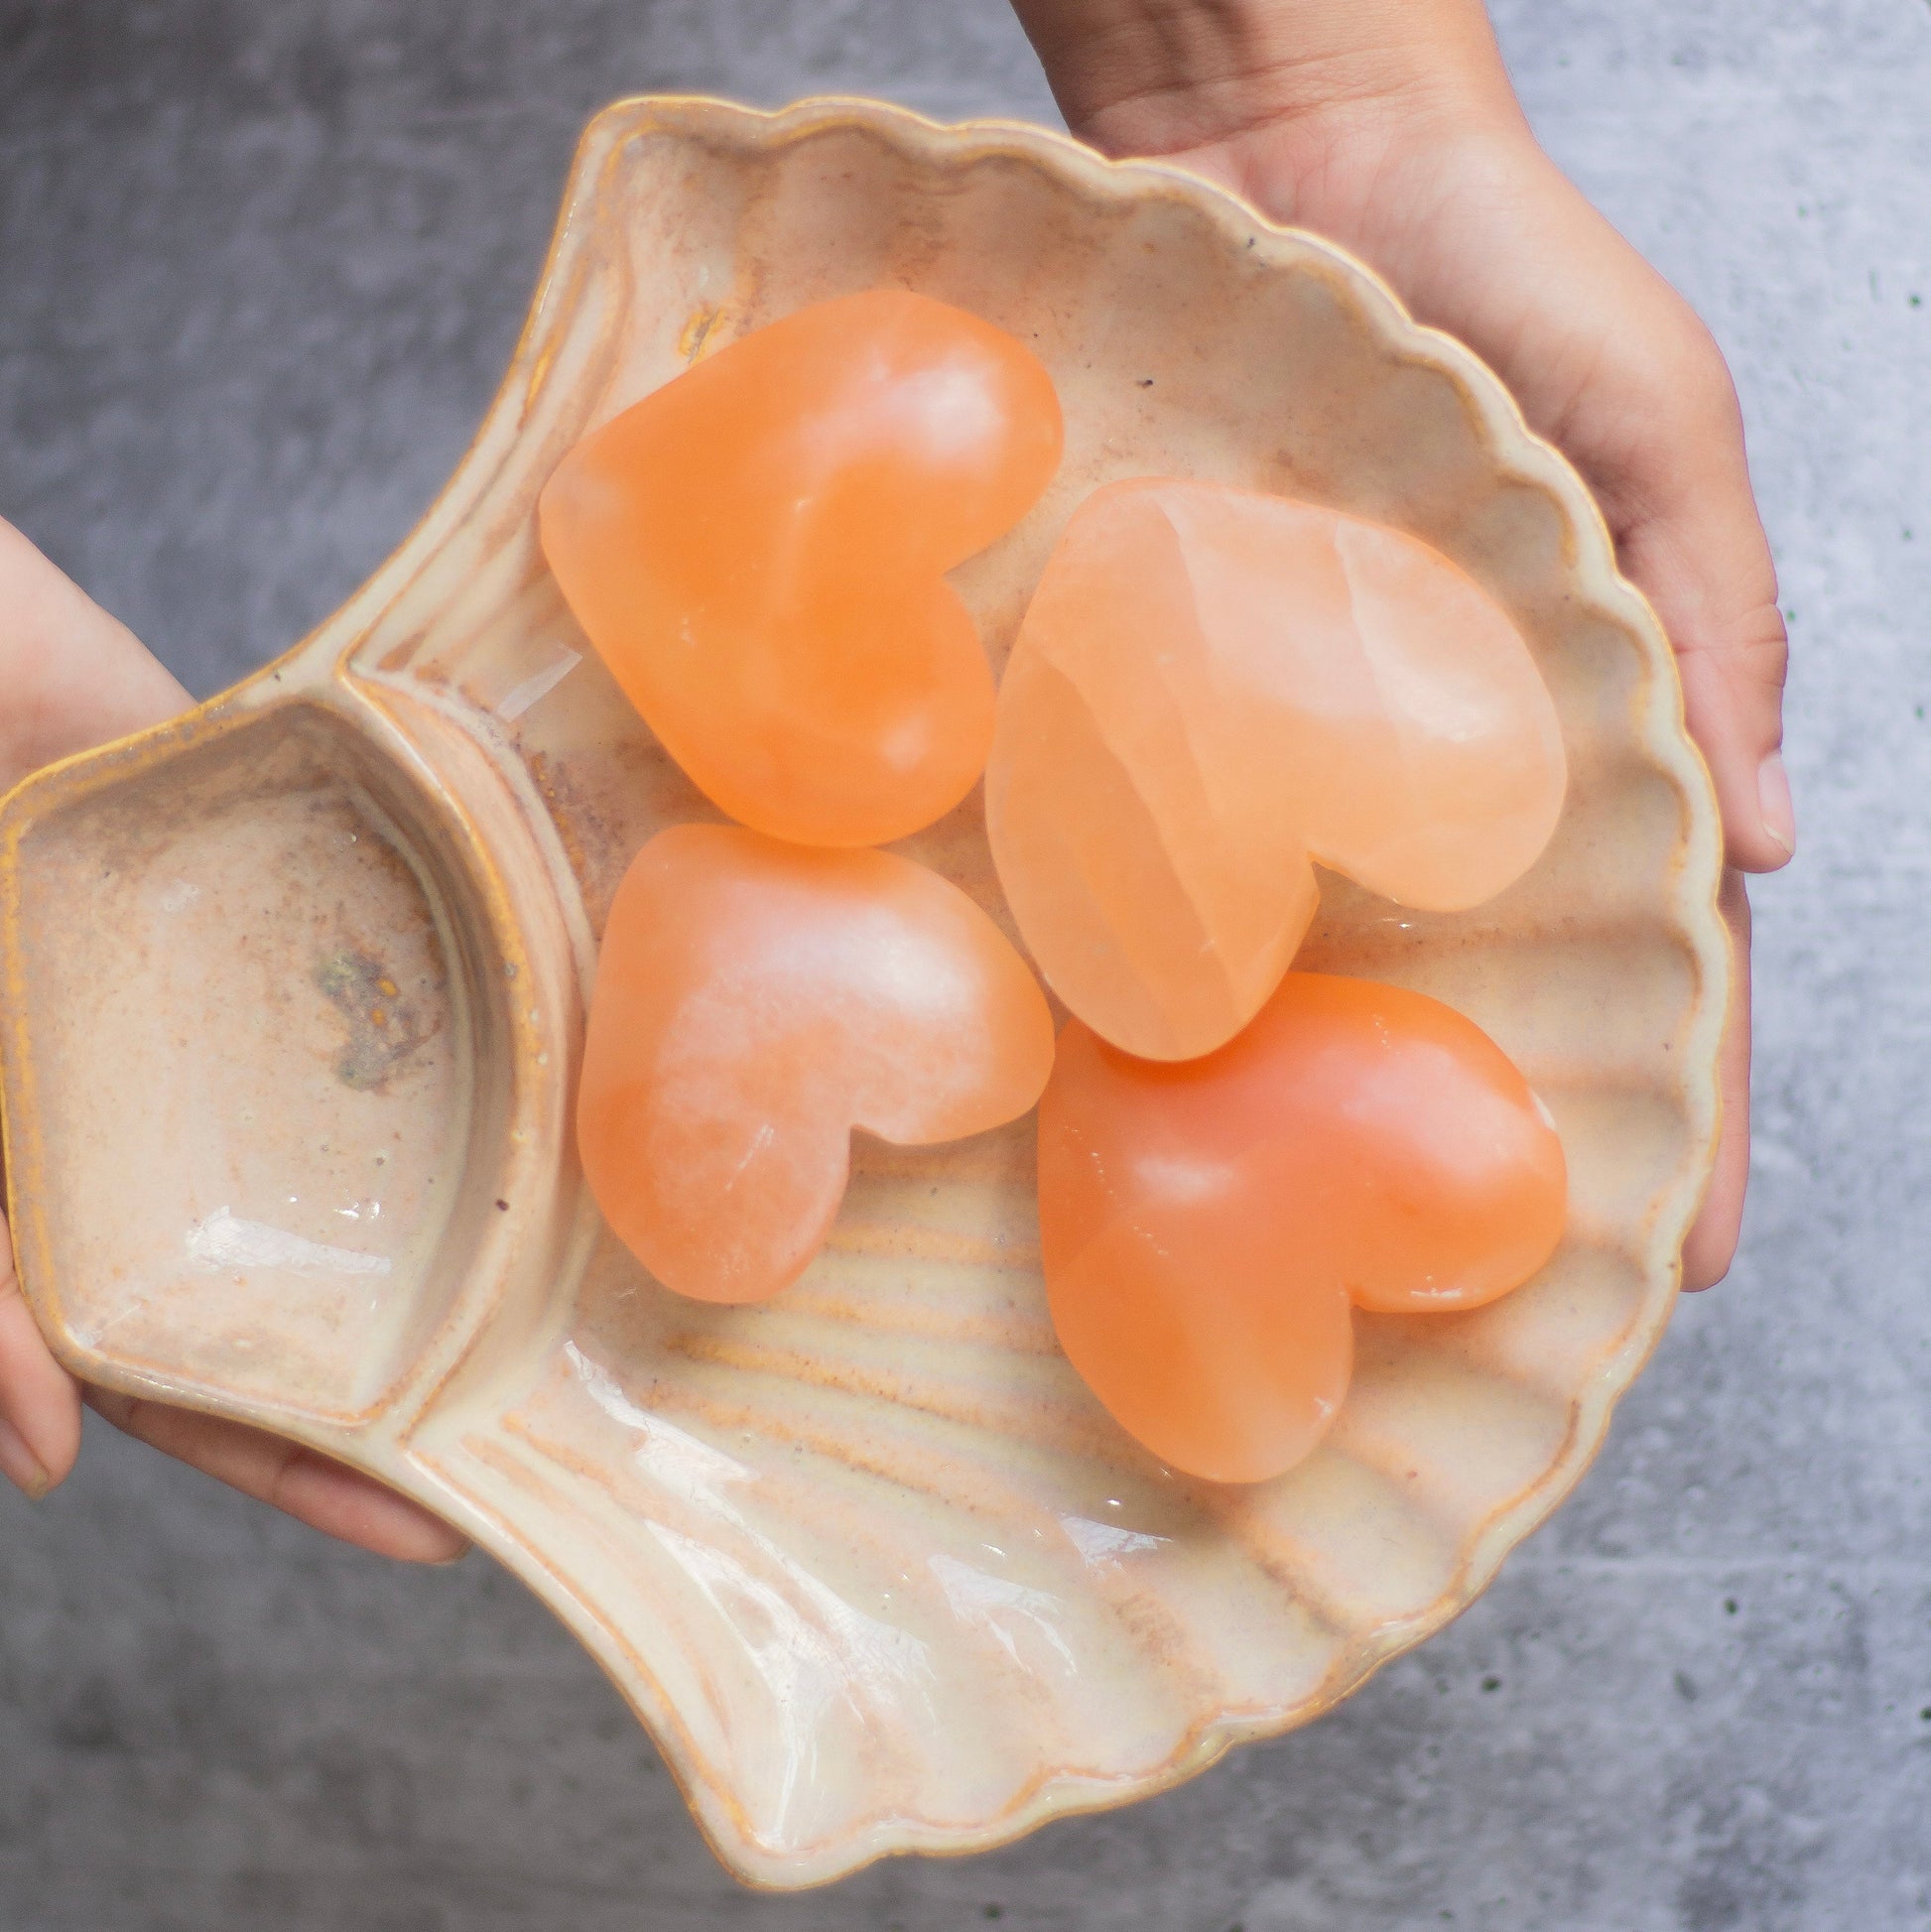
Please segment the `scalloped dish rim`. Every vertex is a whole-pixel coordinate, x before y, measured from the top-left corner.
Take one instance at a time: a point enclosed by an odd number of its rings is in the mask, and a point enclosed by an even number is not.
[[[287,652],[179,718],[30,775],[0,807],[0,879],[10,931],[18,915],[17,848],[33,796],[81,763],[137,775],[167,757],[188,733],[331,636],[342,639],[330,677],[344,682],[350,656],[379,613],[433,556],[517,439],[519,418],[546,382],[581,285],[572,280],[594,237],[583,217],[623,141],[656,121],[698,127],[718,143],[765,153],[829,130],[857,129],[935,167],[1005,157],[1055,177],[1089,204],[1173,196],[1204,212],[1228,252],[1249,251],[1285,272],[1315,259],[1355,294],[1381,350],[1447,376],[1471,412],[1486,459],[1550,500],[1574,546],[1571,579],[1637,640],[1654,678],[1629,733],[1674,787],[1682,810],[1667,903],[1696,968],[1679,1066],[1686,1145],[1643,1248],[1641,1308],[1624,1339],[1573,1390],[1570,1428],[1542,1476],[1467,1535],[1443,1593],[1416,1614],[1362,1629],[1298,1708],[1262,1719],[1198,1717],[1158,1768],[1109,1780],[1046,1771],[1022,1785],[997,1814],[958,1830],[876,1817],[828,1853],[755,1855],[722,1840],[711,1804],[680,1758],[690,1745],[660,1737],[663,1755],[714,1850],[740,1880],[770,1890],[834,1881],[893,1852],[966,1854],[1006,1844],[1051,1819],[1164,1791],[1207,1767],[1235,1743],[1280,1735],[1332,1710],[1384,1662],[1441,1628],[1482,1592],[1507,1554],[1567,1496],[1603,1445],[1613,1409],[1661,1339],[1680,1283],[1681,1247],[1709,1184],[1721,1127],[1718,1052],[1734,990],[1729,941],[1718,903],[1723,841],[1710,775],[1688,734],[1671,649],[1653,610],[1617,570],[1611,536],[1593,495],[1554,447],[1531,431],[1500,379],[1455,337],[1415,322],[1379,275],[1320,235],[1267,221],[1219,185],[1168,162],[1107,160],[1061,133],[999,118],[945,124],[883,101],[821,95],[775,110],[752,109],[704,95],[629,96],[600,110],[579,138],[559,217],[516,348],[473,439],[415,527],[335,612]],[[591,1640],[571,1590],[531,1544],[383,1443],[361,1465],[457,1524],[557,1610],[643,1716],[613,1642]],[[244,1398],[195,1403],[342,1457],[343,1436]],[[114,1372],[42,1314],[58,1354],[95,1379],[152,1397],[153,1381]],[[4,1123],[10,1207],[33,1189],[37,1174],[10,1106]],[[5,1061],[26,1065],[21,1001],[10,999],[0,1026]],[[515,1055],[535,1053],[532,1036],[516,1035]]]

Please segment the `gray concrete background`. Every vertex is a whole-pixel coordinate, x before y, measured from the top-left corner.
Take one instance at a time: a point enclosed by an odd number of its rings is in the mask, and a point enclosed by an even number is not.
[[[1497,19],[1523,94],[1549,147],[1709,317],[1736,364],[1796,641],[1790,751],[1805,838],[1798,867],[1760,890],[1757,1155],[1745,1249],[1728,1286],[1686,1307],[1581,1492],[1463,1620],[1310,1732],[1242,1753],[1176,1794],[970,1862],[890,1864],[830,1891],[784,1900],[742,1895],[710,1862],[653,1752],[589,1663],[522,1591],[485,1562],[416,1575],[343,1551],[98,1430],[74,1481],[41,1506],[0,1496],[0,1932],[941,1932],[941,1928],[1242,1932],[1894,1932],[1931,1926],[1931,7],[1913,0],[1501,0]],[[1053,113],[1028,49],[995,0],[0,0],[0,506],[204,694],[283,647],[356,583],[434,493],[477,419],[512,343],[580,120],[619,91],[700,87],[768,102],[827,87],[876,91],[936,112]]]

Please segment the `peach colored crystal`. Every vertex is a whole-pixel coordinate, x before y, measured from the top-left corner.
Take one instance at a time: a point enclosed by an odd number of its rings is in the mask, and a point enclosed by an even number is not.
[[[912,293],[876,290],[804,308],[708,357],[579,443],[552,474],[539,502],[542,547],[569,603],[621,688],[684,770],[723,812],[773,836],[829,846],[882,843],[914,832],[958,804],[980,775],[991,731],[994,685],[970,616],[944,575],[1002,535],[1034,502],[1059,463],[1063,424],[1050,376],[1018,340],[968,313]]]
[[[1566,1161],[1552,1122],[1518,1071],[1486,1034],[1452,1009],[1417,992],[1347,978],[1291,971],[1247,1030],[1209,1058],[1177,1065],[1130,1059],[1076,1021],[1066,1028],[1040,1113],[1039,1195],[1045,1271],[1054,1324],[1069,1358],[1118,1422],[1165,1463],[1222,1481],[1265,1480],[1294,1466],[1325,1434],[1348,1387],[1352,1356],[1350,1304],[1402,1314],[1472,1309],[1534,1275],[1559,1243],[1566,1212]]]
[[[986,786],[988,831],[999,875],[1021,932],[1052,988],[1101,1036],[1142,1057],[1183,1060],[1221,1046],[1259,1009],[1295,954],[1318,903],[1311,858],[1399,903],[1441,911],[1472,907],[1506,887],[1543,851],[1561,809],[1567,773],[1554,706],[1522,638],[1500,606],[1444,556],[1400,532],[1310,505],[1210,484],[1153,479],[1112,484],[1092,496],[1071,519],[1034,593],[1004,678]]]
[[[918,1146],[971,1135],[1017,1117],[1036,1101],[1054,1058],[1052,1022],[1043,994],[1019,955],[972,900],[937,875],[891,853],[803,849],[727,826],[679,826],[645,844],[620,883],[603,938],[587,1028],[578,1113],[579,1150],[594,1196],[612,1229],[664,1285],[705,1301],[763,1300],[794,1280],[823,1242],[846,1186],[852,1128]]]

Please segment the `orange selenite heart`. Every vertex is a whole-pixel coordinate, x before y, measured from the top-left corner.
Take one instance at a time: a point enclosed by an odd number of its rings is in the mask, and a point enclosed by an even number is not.
[[[886,843],[931,823],[961,801],[980,774],[990,737],[995,690],[972,620],[944,574],[992,543],[1030,508],[1060,463],[1063,421],[1047,370],[1011,335],[966,312],[904,291],[873,291],[809,306],[708,356],[583,440],[561,461],[539,500],[541,545],[566,598],[618,684],[686,773],[726,814],[776,837],[835,846]]]
[[[1441,911],[1473,907],[1514,881],[1544,849],[1561,810],[1567,772],[1555,708],[1524,641],[1500,606],[1448,559],[1405,534],[1322,508],[1211,484],[1153,479],[1107,485],[1078,509],[1046,566],[1005,673],[986,784],[987,826],[998,873],[1020,930],[1048,982],[1079,1018],[1127,1052],[1158,1060],[1198,1057],[1226,1041],[1257,1011],[1290,964],[1318,905],[1312,858],[1402,904]]]
[[[1115,1420],[1167,1464],[1221,1481],[1265,1480],[1297,1464],[1325,1434],[1346,1391],[1352,1359],[1350,1304],[1403,1314],[1473,1309],[1531,1277],[1558,1245],[1566,1215],[1566,1160],[1550,1118],[1513,1064],[1474,1022],[1425,995],[1367,981],[1291,971],[1246,1030],[1209,1058],[1181,1064],[1144,1062],[1118,1052],[1077,1021],[1066,1027],[1040,1112],[1039,1191],[1044,1265],[1054,1325],[1067,1354]]]
[[[614,1231],[663,1284],[689,1296],[722,1303],[763,1300],[794,1280],[823,1242],[845,1189],[853,1127],[901,1144],[929,1144],[975,1134],[1018,1116],[1035,1102],[1053,1065],[1053,1025],[1042,990],[1012,946],[971,899],[935,874],[892,853],[806,849],[731,827],[690,825],[665,831],[643,846],[620,884],[603,936],[585,1042],[578,1111],[579,1152],[595,1199]]]

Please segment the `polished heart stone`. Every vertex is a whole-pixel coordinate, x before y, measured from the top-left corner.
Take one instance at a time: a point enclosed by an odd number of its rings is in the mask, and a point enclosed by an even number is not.
[[[1033,1106],[1052,1067],[1052,1018],[1033,974],[988,917],[956,886],[888,852],[806,849],[728,826],[684,826],[661,833],[641,849],[620,883],[603,937],[586,1034],[578,1112],[579,1151],[594,1197],[613,1230],[662,1283],[686,1295],[716,1302],[761,1301],[794,1280],[823,1242],[846,1187],[852,1129],[912,1146],[954,1140],[1005,1123]]]
[[[1473,907],[1512,883],[1544,849],[1563,804],[1567,769],[1554,705],[1522,637],[1497,603],[1447,558],[1403,533],[1315,506],[1210,484],[1154,479],[1111,484],[1087,500],[1069,523],[1032,597],[1004,678],[986,784],[987,825],[999,875],[1021,932],[1053,990],[1102,1037],[1141,1057],[1178,1060],[1210,1052],[1247,1023],[1287,969],[1319,903],[1313,860],[1404,905],[1443,911]]]
[[[1246,1030],[1213,1055],[1183,1064],[1140,1061],[1108,1045],[1076,1020],[1065,1029],[1040,1112],[1039,1197],[1044,1266],[1054,1325],[1067,1355],[1117,1422],[1167,1464],[1221,1481],[1264,1480],[1300,1462],[1328,1429],[1347,1389],[1352,1357],[1350,1306],[1418,1315],[1475,1308],[1519,1286],[1544,1264],[1562,1236],[1567,1193],[1565,1154],[1549,1116],[1516,1068],[1487,1035],[1454,1009],[1414,991],[1344,977],[1290,971]]]
[[[944,575],[993,542],[1026,512],[1059,465],[1062,415],[1048,372],[1016,338],[965,311],[904,291],[872,291],[806,307],[708,356],[583,440],[560,463],[540,497],[541,545],[568,602],[619,685],[686,773],[724,813],[773,836],[830,846],[886,843],[950,811],[977,781],[990,739],[995,688],[971,618]]]

